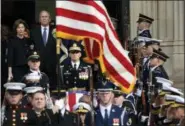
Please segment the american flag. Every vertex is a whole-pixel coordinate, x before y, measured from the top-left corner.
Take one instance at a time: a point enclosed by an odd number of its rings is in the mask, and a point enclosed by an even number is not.
[[[102,72],[106,73],[113,82],[118,84],[122,89],[125,93],[129,93],[132,91],[135,84],[136,77],[135,76],[135,70],[129,58],[128,53],[122,46],[119,40],[110,18],[105,7],[101,1],[85,0],[68,0],[64,1],[56,1],[56,30],[57,28],[56,36],[59,38],[72,39],[77,41],[84,40],[86,52],[89,60],[93,61],[94,58],[99,60]]]

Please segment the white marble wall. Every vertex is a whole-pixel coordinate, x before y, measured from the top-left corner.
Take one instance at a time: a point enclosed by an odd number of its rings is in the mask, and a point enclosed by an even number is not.
[[[130,1],[130,23],[131,29],[130,38],[134,38],[136,35],[136,22],[138,18],[139,13],[142,13],[149,16],[150,17],[154,18],[154,21],[151,28],[151,33],[153,37],[158,39],[162,39],[164,41],[160,44],[164,52],[168,54],[170,58],[164,65],[170,77],[170,79],[174,81],[176,87],[184,87],[184,1]]]

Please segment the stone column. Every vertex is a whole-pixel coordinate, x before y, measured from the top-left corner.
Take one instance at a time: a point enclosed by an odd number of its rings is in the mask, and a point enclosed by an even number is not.
[[[170,57],[164,65],[165,68],[170,77],[170,79],[174,81],[176,87],[180,88],[184,87],[184,1],[130,1],[130,16],[131,20],[130,24],[131,26],[130,33],[131,38],[134,38],[136,35],[136,21],[138,18],[139,13],[142,13],[151,17],[155,19],[151,27],[151,30],[153,38],[162,39],[163,41],[161,45],[162,50]]]
[[[176,87],[183,87],[180,85],[184,85],[184,1],[174,1],[174,34],[173,51],[173,71],[172,78],[174,81],[176,85]]]

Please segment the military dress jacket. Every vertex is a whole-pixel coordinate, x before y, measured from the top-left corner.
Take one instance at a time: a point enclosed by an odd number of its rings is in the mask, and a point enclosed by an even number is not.
[[[144,62],[143,65],[143,74],[142,72],[143,76],[143,79],[142,77],[143,80],[142,79],[143,83],[144,89],[148,88],[147,87],[147,82],[149,78],[149,69],[150,71],[149,63],[150,59],[149,56],[145,62],[143,61]]]
[[[66,110],[65,111],[64,115],[63,116],[60,112],[55,114],[55,124],[54,122],[53,126],[79,126],[79,119],[77,114],[70,112]]]
[[[68,62],[63,65],[64,66],[63,69],[62,73],[64,81],[63,79],[63,81],[64,85],[68,88],[66,89],[77,88],[86,88],[84,89],[89,90],[89,86],[88,82],[89,78],[88,71],[88,65],[84,62],[80,61],[80,64],[77,70],[74,68],[73,67],[71,63],[71,61]]]
[[[22,78],[22,82],[26,84],[26,87],[36,86],[40,86],[44,88],[45,92],[48,87],[49,81],[49,80],[48,76],[43,72],[38,72],[38,76],[39,74],[41,76],[41,78],[39,82],[40,83],[35,83],[35,84],[27,82],[26,77],[28,74],[32,73],[33,72],[29,70],[27,74]]]
[[[123,122],[122,119],[124,118],[121,118],[121,113],[122,115],[123,110],[117,106],[113,105],[112,105],[110,113],[110,116],[108,118],[108,125],[106,126],[115,126],[113,125],[118,126],[122,126],[121,122],[122,123]],[[103,117],[101,113],[100,109],[99,107],[95,109],[94,115],[95,119],[94,117],[95,123],[94,121],[95,126],[105,126]],[[91,113],[89,113],[91,112],[87,113],[85,121],[86,126],[91,126]]]
[[[5,114],[4,121],[2,126],[38,126],[38,119],[35,113],[32,109],[30,109],[20,106],[7,106],[5,110]]]
[[[40,116],[38,117],[39,121],[39,126],[55,126],[57,123],[56,113],[55,115],[51,109],[46,109],[42,111]]]
[[[161,77],[166,79],[170,79],[169,78],[163,66],[161,65],[156,67],[152,70],[151,68],[152,72],[152,82],[157,88],[156,77]]]
[[[150,30],[144,30],[138,34],[140,35],[138,36],[145,37],[152,38],[151,33],[150,35]]]

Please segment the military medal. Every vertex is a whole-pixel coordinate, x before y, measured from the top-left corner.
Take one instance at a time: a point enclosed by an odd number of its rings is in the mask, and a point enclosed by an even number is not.
[[[20,118],[22,121],[24,118],[24,113],[20,113],[21,117]]]
[[[119,118],[113,118],[113,126],[119,126]]]

